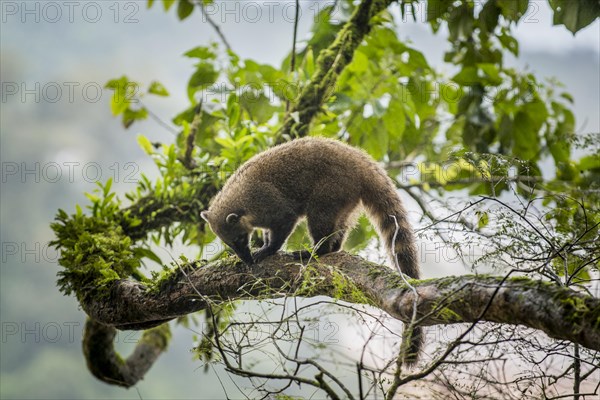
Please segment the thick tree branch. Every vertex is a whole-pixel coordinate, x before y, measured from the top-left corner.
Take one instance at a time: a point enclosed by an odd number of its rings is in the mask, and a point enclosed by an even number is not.
[[[86,322],[83,343],[83,350],[89,370],[99,379],[105,382],[119,386],[130,387],[139,381],[151,367],[162,352],[166,349],[170,333],[168,324],[145,331],[132,354],[124,361],[114,349],[114,339],[117,331],[114,327],[101,324],[90,319]]]
[[[232,258],[198,267],[194,264],[183,266],[169,278],[152,290],[140,283],[128,280],[115,281],[108,294],[96,288],[83,298],[82,306],[92,319],[86,325],[83,347],[88,365],[94,375],[105,382],[128,387],[140,380],[165,348],[168,340],[168,320],[207,308],[210,302],[217,304],[224,301],[273,298],[287,295],[308,297],[322,295],[339,298],[348,302],[370,304],[403,321],[411,321],[415,294],[397,273],[388,267],[375,264],[344,252],[322,256],[319,261],[303,267],[288,254],[278,254],[257,265],[247,266]],[[425,325],[486,321],[522,325],[541,330],[551,337],[570,341],[594,350],[600,350],[600,299],[548,282],[537,281],[522,277],[506,279],[499,277],[470,275],[409,282],[418,292],[418,324]],[[132,355],[123,361],[112,345],[116,329],[146,329],[156,327],[145,332]]]
[[[274,298],[285,294],[308,297],[322,295],[333,297],[341,295],[341,300],[357,303],[368,303],[403,321],[411,320],[414,295],[398,274],[390,269],[344,253],[322,256],[319,263],[312,263],[303,268],[288,255],[282,254],[273,257],[260,264],[249,267],[231,259],[205,265],[186,274],[176,273],[156,291],[149,291],[142,283],[126,280],[115,281],[108,296],[90,295],[82,305],[90,317],[104,324],[114,326],[119,329],[144,329],[207,307],[207,301],[220,301]],[[420,325],[446,324],[476,321],[487,304],[491,303],[482,320],[501,323],[518,324],[541,330],[553,338],[568,340],[594,350],[600,350],[600,299],[550,283],[521,277],[507,279],[498,290],[502,277],[468,275],[410,282],[418,293],[418,315]],[[342,290],[333,283],[344,277],[346,290]],[[316,283],[307,281],[314,276],[324,278]],[[309,292],[302,292],[299,287],[310,287]]]

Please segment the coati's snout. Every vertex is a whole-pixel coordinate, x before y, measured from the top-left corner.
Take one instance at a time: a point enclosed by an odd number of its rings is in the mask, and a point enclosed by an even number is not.
[[[235,213],[230,213],[224,218],[220,218],[209,211],[203,211],[201,215],[209,224],[211,228],[221,239],[227,246],[229,246],[242,261],[249,265],[254,264],[249,245],[251,230],[249,232],[241,216]]]

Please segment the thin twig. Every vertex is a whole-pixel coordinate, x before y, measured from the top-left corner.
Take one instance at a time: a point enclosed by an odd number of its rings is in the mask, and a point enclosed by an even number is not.
[[[299,0],[296,0],[296,8],[294,24],[293,38],[292,51],[290,65],[290,71],[291,73],[295,72],[296,51],[298,23],[299,19],[300,7]]]
[[[153,120],[166,129],[171,133],[176,136],[179,133],[177,129],[170,125],[161,118],[145,105],[140,98],[136,98],[136,99],[142,107],[146,110],[148,114]]]
[[[396,215],[389,215],[394,220],[395,230],[392,240],[391,247],[392,245],[391,253],[394,255],[393,260],[395,266],[404,283],[413,293],[413,306],[411,320],[405,327],[403,337],[401,342],[400,351],[397,362],[397,368],[394,374],[394,379],[391,388],[385,397],[389,399],[393,398],[401,382],[400,377],[401,369],[403,361],[409,350],[410,344],[416,324],[417,317],[418,297],[419,299],[418,293],[415,287],[409,283],[401,269],[394,247],[396,242],[397,235],[400,229]]]
[[[196,168],[197,164],[192,157],[192,153],[194,148],[198,129],[202,119],[202,101],[195,107],[195,114],[192,122],[190,127],[190,131],[186,139],[186,150],[183,159],[181,159],[182,163],[187,169],[192,170]]]
[[[296,0],[296,5],[294,25],[293,35],[293,39],[291,55],[290,68],[290,72],[292,75],[295,71],[296,55],[297,35],[298,23],[299,19],[300,7],[299,0]],[[290,101],[286,98],[286,105],[285,107],[286,115],[289,110]]]
[[[220,39],[227,49],[227,50],[231,52],[232,48],[224,35],[221,30],[219,26],[212,19],[207,13],[204,5],[203,0],[198,0],[196,3],[200,9],[206,20],[213,28],[216,32]]]

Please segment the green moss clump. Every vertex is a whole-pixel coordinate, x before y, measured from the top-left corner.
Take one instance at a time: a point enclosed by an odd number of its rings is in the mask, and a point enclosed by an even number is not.
[[[461,316],[449,308],[447,307],[443,307],[443,308],[436,312],[435,317],[440,319],[447,323],[457,322],[461,322],[463,320]]]
[[[348,301],[353,303],[368,304],[373,304],[373,301],[361,290],[345,275],[338,271],[332,270],[332,276],[333,292],[334,298]]]
[[[184,273],[190,273],[204,265],[202,261],[189,261],[184,257],[180,256],[181,263],[171,263],[172,269],[165,264],[160,272],[151,271],[151,278],[146,283],[146,291],[149,293],[157,294],[173,285],[178,284],[184,276]]]
[[[560,302],[566,313],[565,317],[573,326],[573,332],[580,332],[583,328],[584,321],[593,321],[592,325],[596,329],[600,327],[600,306],[591,302],[592,299],[588,299],[578,296],[572,296],[568,290],[561,290],[554,298]]]
[[[301,283],[296,292],[297,295],[301,296],[310,297],[319,294],[319,288],[321,288],[325,280],[316,267],[312,265],[308,265],[303,267],[302,274],[302,279]]]
[[[326,293],[330,294],[335,299],[342,300],[360,304],[373,304],[374,302],[361,290],[357,286],[357,285],[344,274],[332,268],[329,268],[329,274],[324,274],[322,269],[311,264],[303,268],[303,277],[302,282],[295,295],[309,297],[317,295],[322,295]]]
[[[72,216],[68,216],[63,210],[59,210],[56,220],[51,226],[56,235],[56,240],[49,243],[60,251],[59,264],[65,268],[58,272],[58,285],[61,292],[67,295],[75,293],[80,300],[93,289],[101,289],[108,286],[113,281],[128,277],[133,277],[139,280],[144,278],[138,270],[140,266],[140,260],[134,253],[131,239],[124,234],[120,225],[97,218],[85,216],[80,210]]]

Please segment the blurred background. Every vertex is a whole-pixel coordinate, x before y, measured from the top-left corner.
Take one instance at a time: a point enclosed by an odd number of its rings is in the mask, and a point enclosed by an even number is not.
[[[205,371],[190,353],[194,331],[180,326],[175,329],[170,347],[135,389],[125,390],[98,382],[87,370],[80,346],[85,317],[74,298],[63,297],[55,287],[58,254],[47,245],[53,238],[49,225],[59,207],[73,213],[73,204],[87,204],[83,193],[94,189],[96,180],[105,181],[112,176],[118,194],[133,189],[142,172],[153,178],[154,164],[137,145],[136,135],[141,132],[151,140],[168,143],[175,135],[150,118],[126,131],[109,111],[110,92],[102,89],[108,80],[123,75],[145,84],[159,79],[172,95],[165,99],[148,99],[146,106],[165,122],[187,106],[186,84],[194,69],[192,60],[181,55],[188,50],[220,39],[197,11],[181,23],[172,9],[166,14],[159,3],[148,11],[145,1],[51,2],[1,1],[1,163],[2,168],[0,227],[1,241],[0,298],[1,339],[0,348],[0,398],[10,399],[173,398],[221,398],[225,396],[217,375],[226,380],[225,386],[232,386],[225,373],[217,368]],[[515,31],[522,51],[519,60],[508,58],[508,62],[544,77],[558,79],[574,97],[578,132],[600,132],[600,25],[597,21],[574,36],[562,26],[553,27],[547,1],[532,1],[528,13]],[[212,17],[239,56],[278,66],[292,46],[294,2],[227,2],[218,3]],[[444,31],[434,36],[421,14],[414,23],[411,17],[401,24],[400,38],[413,42],[435,68],[450,75],[441,58],[446,47]],[[301,1],[302,13],[299,26],[299,40],[307,37],[316,13],[324,2]],[[127,351],[140,335],[125,332],[117,340],[118,347]],[[434,260],[425,263],[424,277],[463,272],[460,266],[452,271],[434,271]],[[351,335],[339,332],[340,347],[350,348]],[[175,258],[186,249],[170,250]]]

